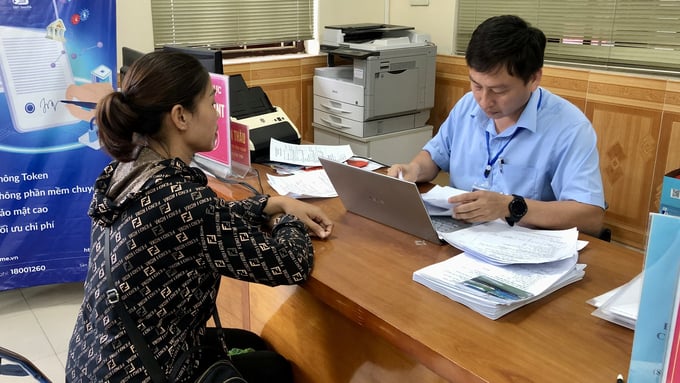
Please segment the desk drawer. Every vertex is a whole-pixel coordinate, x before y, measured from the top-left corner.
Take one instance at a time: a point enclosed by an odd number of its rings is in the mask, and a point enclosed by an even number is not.
[[[314,95],[314,110],[322,111],[342,118],[346,118],[358,121],[364,121],[364,107],[341,102],[340,101],[331,99],[317,95]]]

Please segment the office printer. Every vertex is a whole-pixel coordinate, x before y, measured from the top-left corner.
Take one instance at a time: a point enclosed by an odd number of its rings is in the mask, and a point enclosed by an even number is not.
[[[314,85],[314,124],[359,137],[367,137],[406,130],[424,126],[429,118],[430,110],[434,105],[434,96],[436,48],[428,35],[416,32],[413,27],[367,23],[329,26],[324,28],[321,50],[328,54],[328,67],[315,68]],[[352,60],[352,65],[334,66],[334,55]]]
[[[248,126],[249,130],[251,162],[265,162],[269,160],[270,137],[283,142],[299,144],[301,137],[298,130],[283,111],[278,106],[273,106],[261,87],[248,87],[241,75],[229,75],[229,101],[231,120]]]

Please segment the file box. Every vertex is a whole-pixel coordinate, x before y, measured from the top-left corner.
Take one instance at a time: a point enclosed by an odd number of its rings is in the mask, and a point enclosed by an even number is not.
[[[668,173],[664,176],[660,201],[660,213],[680,216],[680,169],[676,169]]]

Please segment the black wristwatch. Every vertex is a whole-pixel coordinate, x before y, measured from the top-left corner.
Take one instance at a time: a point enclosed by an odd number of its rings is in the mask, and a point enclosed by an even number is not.
[[[512,226],[517,222],[519,222],[523,216],[527,213],[528,209],[527,205],[523,197],[518,195],[513,194],[513,200],[509,203],[508,208],[511,216],[505,218],[508,224]]]

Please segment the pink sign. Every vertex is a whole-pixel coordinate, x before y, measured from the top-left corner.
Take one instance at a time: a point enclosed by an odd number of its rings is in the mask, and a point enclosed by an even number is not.
[[[218,74],[210,73],[213,86],[215,90],[215,107],[219,114],[218,125],[218,133],[215,147],[212,151],[197,153],[198,156],[214,161],[218,165],[230,168],[231,158],[230,150],[231,146],[229,130],[230,130],[229,91],[229,86],[228,76]]]
[[[250,168],[251,164],[249,142],[249,129],[247,125],[232,121],[230,123],[231,141],[232,173],[239,173],[247,172]]]

